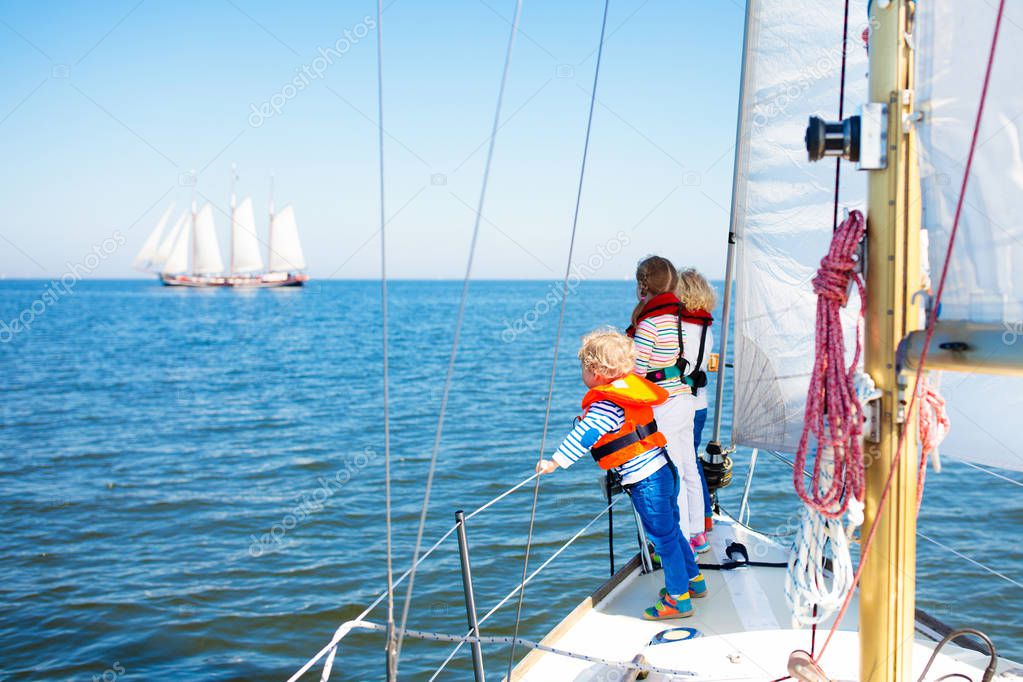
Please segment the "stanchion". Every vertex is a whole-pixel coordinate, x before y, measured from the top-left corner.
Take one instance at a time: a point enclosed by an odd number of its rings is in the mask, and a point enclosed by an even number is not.
[[[463,510],[457,510],[455,515],[461,570],[468,624],[472,636],[479,636],[479,631],[469,555],[465,524],[465,516]],[[483,664],[481,643],[477,640],[470,643],[475,678],[476,682],[484,682],[485,678]]]

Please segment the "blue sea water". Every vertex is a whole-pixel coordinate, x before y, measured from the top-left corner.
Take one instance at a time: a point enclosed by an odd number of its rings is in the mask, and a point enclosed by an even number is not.
[[[6,530],[0,567],[0,680],[284,680],[328,641],[339,623],[358,614],[385,585],[384,477],[379,282],[314,281],[302,289],[243,292],[162,288],[153,281],[80,281],[69,294],[46,296],[46,281],[0,281],[0,502]],[[428,544],[451,525],[456,508],[472,509],[529,475],[540,448],[557,316],[557,286],[548,282],[473,282],[425,535]],[[393,461],[395,571],[408,568],[436,426],[461,283],[391,282],[391,440]],[[930,538],[1019,582],[1023,571],[1023,502],[1017,486],[948,461],[943,472],[930,476],[919,529]],[[923,539],[918,556],[918,605],[952,625],[987,630],[1006,655],[1023,660],[1023,589]],[[537,640],[608,575],[607,524],[602,518],[527,588],[520,634]],[[528,486],[468,523],[479,610],[486,611],[520,581],[532,488]],[[602,324],[624,325],[634,301],[630,282],[584,282],[569,299],[546,451],[569,428],[582,393],[575,353],[580,334]],[[586,463],[542,480],[531,564],[535,567],[603,508],[596,467]],[[461,634],[466,626],[456,547],[451,539],[418,572],[408,626]],[[797,508],[789,468],[762,457],[754,479],[752,525],[770,532],[785,533]],[[371,633],[346,638],[333,679],[382,680],[382,638]],[[425,679],[447,654],[449,645],[408,640],[402,656],[402,679]],[[634,528],[624,505],[616,518],[616,559],[619,565],[635,551]],[[735,484],[721,493],[722,506],[735,513],[750,453],[738,452]],[[515,600],[483,627],[487,634],[511,634]],[[485,651],[489,675],[503,675],[508,649]],[[469,679],[467,650],[439,679]],[[14,332],[10,323],[21,315],[24,328]]]

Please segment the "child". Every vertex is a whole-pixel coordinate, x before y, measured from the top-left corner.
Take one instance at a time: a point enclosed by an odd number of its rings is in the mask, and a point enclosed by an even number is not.
[[[665,401],[668,396],[665,390],[633,374],[635,355],[632,342],[625,336],[613,330],[599,330],[584,336],[579,354],[583,381],[588,389],[582,403],[583,415],[549,460],[540,460],[535,470],[543,475],[567,467],[589,452],[603,470],[613,469],[619,476],[640,518],[648,539],[652,541],[664,568],[665,588],[654,606],[645,610],[643,616],[647,621],[692,616],[691,597],[705,597],[707,588],[690,547],[679,527],[679,512],[676,501],[680,482],[676,470],[664,451],[665,437],[657,430],[652,407]]]
[[[708,389],[706,385],[706,373],[713,343],[711,328],[713,321],[712,313],[716,305],[716,292],[706,279],[694,268],[688,268],[680,271],[676,292],[685,310],[682,315],[682,331],[687,342],[684,349],[684,355],[690,369],[688,381],[694,388],[694,448],[698,458],[702,439],[702,431],[706,422],[708,401]],[[712,510],[711,499],[702,468],[698,466],[702,489],[705,530],[709,531],[712,527]],[[697,387],[698,382],[704,385]]]
[[[685,344],[681,323],[682,305],[675,292],[678,282],[678,272],[668,259],[652,255],[640,262],[636,274],[638,303],[632,315],[632,324],[626,333],[634,339],[637,355],[634,372],[657,384],[668,392],[669,400],[654,408],[654,415],[667,440],[667,452],[679,472],[681,484],[677,502],[680,512],[682,533],[691,540],[694,551],[703,552],[711,549],[705,537],[704,503],[699,471],[694,447],[694,403],[691,387],[683,380],[689,369],[681,349]]]

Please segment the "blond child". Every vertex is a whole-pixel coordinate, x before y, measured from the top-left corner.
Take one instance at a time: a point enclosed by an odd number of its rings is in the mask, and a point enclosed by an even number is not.
[[[618,475],[638,514],[646,534],[658,553],[664,570],[665,588],[654,606],[645,610],[643,616],[648,621],[692,616],[691,597],[703,597],[707,589],[689,544],[679,528],[680,515],[677,503],[680,476],[664,451],[665,439],[654,419],[653,408],[669,399],[667,391],[633,373],[636,356],[631,339],[614,330],[599,330],[584,336],[579,353],[583,381],[588,390],[582,402],[583,415],[549,460],[541,460],[536,467],[538,473],[547,474],[569,466],[589,452],[602,469],[614,471]]]
[[[691,370],[687,378],[694,391],[694,449],[698,458],[702,441],[702,432],[707,419],[708,401],[707,370],[713,344],[713,335],[711,329],[717,299],[715,290],[704,276],[692,267],[679,271],[676,292],[685,310],[682,316],[681,328],[687,341],[684,350],[684,356]],[[698,467],[702,487],[705,530],[710,530],[712,526],[712,504],[702,467]]]

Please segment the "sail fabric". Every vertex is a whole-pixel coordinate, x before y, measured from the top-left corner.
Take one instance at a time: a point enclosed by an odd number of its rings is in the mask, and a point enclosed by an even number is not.
[[[209,274],[220,273],[224,271],[224,267],[216,234],[216,230],[211,205],[207,202],[195,217],[194,234],[195,239],[192,270],[193,274]]]
[[[803,138],[809,114],[837,120],[842,54],[844,3],[813,0],[759,0],[751,3],[744,83],[746,105],[740,115],[740,146],[737,156],[735,191],[736,282],[733,441],[741,445],[795,453],[801,434],[809,379],[813,364],[816,300],[810,283],[831,241],[835,161],[809,163]],[[866,24],[866,0],[851,1],[844,116],[855,114],[855,107],[866,99],[867,55],[860,37]],[[862,208],[866,186],[865,176],[843,161],[841,207]],[[854,292],[842,316],[850,359],[860,305]]]
[[[132,264],[136,269],[146,269],[152,265],[159,246],[163,237],[164,230],[175,205],[171,204],[163,213],[157,223],[154,229],[147,238]]]
[[[188,268],[189,252],[190,222],[185,214],[181,217],[168,239],[170,243],[167,253],[160,265],[160,272],[166,274],[184,273]],[[161,249],[165,246],[161,243]]]
[[[1019,86],[1019,74],[1023,68],[1023,55],[1014,42],[1013,26],[1023,25],[1023,8],[1017,3],[1007,3],[970,177],[942,301],[941,319],[1018,325],[1023,321],[1023,272],[1014,267],[1023,261],[1023,154],[1021,150],[1023,91]],[[987,65],[998,3],[966,3],[946,0],[918,3],[916,18],[918,54],[916,60],[917,108],[923,115],[917,125],[921,174],[923,228],[928,229],[930,262],[936,274],[944,262]]]
[[[269,254],[269,272],[287,272],[305,269],[306,264],[299,238],[293,207],[289,204],[273,216],[271,223]]]
[[[1023,25],[1023,10],[1018,3],[1007,3],[959,226],[941,302],[940,318],[945,321],[966,321],[1003,326],[1002,342],[1023,348],[1023,273],[1018,266],[1023,260],[1023,98],[1019,83],[1023,54],[1014,43],[1013,26]],[[934,285],[945,261],[989,55],[998,4],[933,0],[916,5],[916,108],[922,115],[916,125],[921,176],[922,224],[927,231],[929,262]],[[1005,469],[1023,470],[1023,450],[1016,427],[1023,404],[1023,378],[943,371],[941,385],[952,427],[941,449],[943,455]]]
[[[245,198],[234,210],[231,236],[232,240],[232,273],[248,273],[262,270],[263,264],[259,242],[256,232],[255,220],[251,198]]]
[[[1019,415],[1023,413],[1023,381],[1020,377],[958,372],[940,372],[940,392],[945,397],[947,411],[951,426],[947,436],[939,448],[942,458],[948,457],[1003,469],[1023,471],[1023,444],[1018,427]]]
[[[163,271],[163,267],[170,255],[181,232],[187,224],[188,214],[187,210],[182,213],[164,238],[160,242],[150,262],[150,268],[157,269]]]

